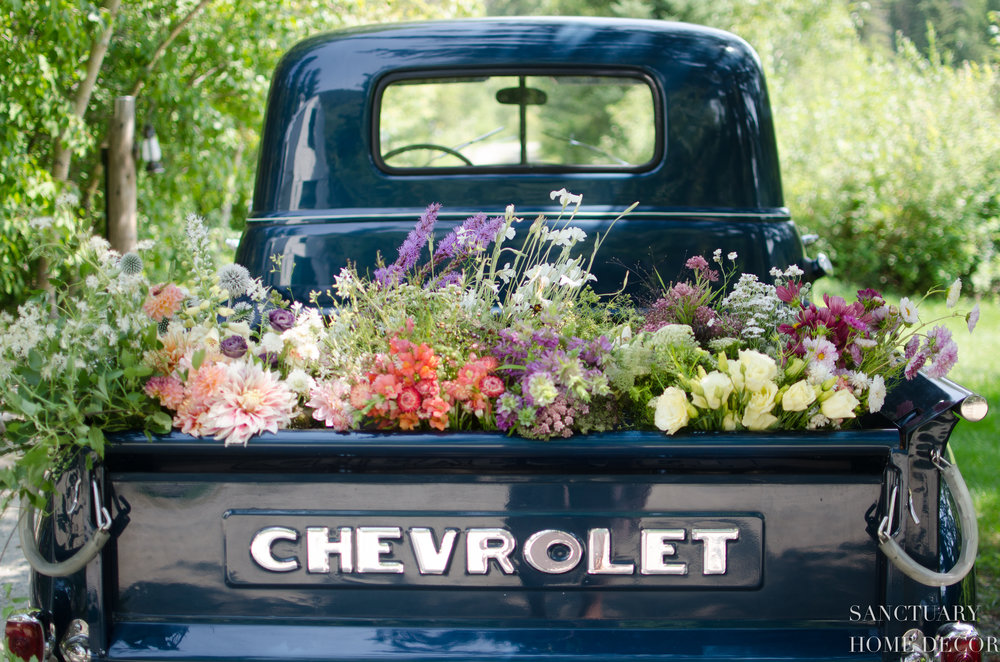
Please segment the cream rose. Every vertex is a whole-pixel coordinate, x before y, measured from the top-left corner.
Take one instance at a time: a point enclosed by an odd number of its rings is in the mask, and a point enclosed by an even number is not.
[[[744,415],[742,421],[743,426],[752,431],[762,431],[770,428],[779,419],[769,412],[751,412],[749,409]]]
[[[710,372],[698,382],[703,391],[704,395],[693,394],[693,402],[698,408],[719,409],[732,392],[734,388],[733,382],[729,376],[717,371]]]
[[[242,322],[231,322],[226,325],[227,331],[229,334],[238,335],[246,339],[250,337],[251,333],[250,325],[244,321]]]
[[[842,389],[834,392],[833,395],[821,403],[821,413],[829,419],[855,418],[854,409],[860,404],[858,399],[848,389]]]
[[[758,389],[753,392],[742,419],[742,424],[750,430],[765,430],[779,420],[770,413],[774,407],[778,389],[777,385],[771,381],[767,381]]]
[[[677,387],[668,387],[660,396],[652,402],[655,407],[654,422],[657,428],[671,435],[686,425],[690,420],[688,412],[688,401],[686,393]]]
[[[812,385],[803,380],[795,383],[786,391],[782,399],[782,408],[788,412],[794,412],[803,411],[816,400],[816,396],[815,391]]]
[[[762,353],[751,350],[739,350],[739,361],[729,364],[730,373],[737,389],[753,392],[760,390],[766,382],[772,381],[777,376],[777,365],[772,358]]]

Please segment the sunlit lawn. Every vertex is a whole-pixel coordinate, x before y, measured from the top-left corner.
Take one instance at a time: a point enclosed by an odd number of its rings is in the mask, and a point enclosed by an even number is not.
[[[1000,471],[1000,341],[1000,305],[986,301],[980,302],[981,318],[973,334],[968,333],[964,319],[949,320],[947,324],[959,346],[959,363],[951,373],[950,378],[986,398],[992,407],[986,419],[976,423],[961,421],[951,437],[950,445],[976,503],[980,537],[979,554],[977,562],[978,584],[977,602],[980,609],[980,628],[984,635],[1000,636]],[[920,306],[921,320],[928,321],[952,313],[944,307],[943,296],[930,299]],[[854,292],[841,283],[819,281],[816,292],[828,291],[848,296]],[[972,300],[964,299],[955,309],[966,312],[973,306]]]
[[[1000,305],[980,303],[981,319],[974,333],[970,335],[963,325],[950,325],[960,348],[959,363],[952,375],[953,379],[985,397],[991,405],[991,413],[979,423],[961,422],[953,433],[951,447],[976,501],[980,538],[979,556],[977,564],[978,580],[978,601],[984,613],[980,624],[993,635],[1000,635],[1000,472],[1000,371],[1000,358],[997,351],[1000,346]]]

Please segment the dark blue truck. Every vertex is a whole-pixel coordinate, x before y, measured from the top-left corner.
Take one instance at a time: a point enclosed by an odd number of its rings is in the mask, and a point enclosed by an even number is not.
[[[319,430],[285,430],[234,448],[176,433],[149,441],[143,433],[115,437],[100,465],[65,473],[50,515],[30,535],[40,551],[32,592],[63,660],[310,660],[422,662],[489,660],[978,660],[972,573],[977,537],[969,495],[947,453],[948,438],[959,417],[981,418],[983,401],[951,381],[921,376],[892,390],[883,412],[855,430],[803,433],[660,433],[624,430],[542,443],[494,433],[337,433]],[[769,268],[798,264],[810,279],[824,274],[824,260],[809,258],[783,201],[773,123],[759,60],[745,41],[719,30],[653,21],[560,18],[456,21],[360,28],[307,39],[285,56],[274,75],[262,138],[253,208],[236,259],[271,286],[301,301],[328,287],[348,260],[368,269],[400,243],[425,205],[439,200],[445,230],[477,211],[518,203],[521,213],[554,211],[549,192],[565,188],[585,195],[575,221],[589,231],[604,231],[632,201],[640,204],[609,233],[593,269],[600,285],[625,283],[638,297],[644,276],[678,273],[687,256],[738,250],[746,269],[767,278]],[[108,539],[102,550],[79,558],[95,535]]]

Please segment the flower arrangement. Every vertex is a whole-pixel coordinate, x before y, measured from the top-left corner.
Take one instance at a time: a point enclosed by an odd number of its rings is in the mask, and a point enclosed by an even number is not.
[[[894,306],[875,290],[861,290],[853,302],[829,295],[815,303],[798,267],[772,270],[770,283],[739,272],[736,253],[689,257],[689,278],[663,285],[653,305],[641,310],[621,296],[601,300],[590,288],[592,262],[603,237],[595,237],[588,261],[581,249],[587,236],[571,222],[583,198],[563,190],[552,192],[562,211],[553,219],[522,220],[511,205],[501,216],[475,215],[436,242],[434,230],[441,205],[429,205],[391,263],[382,263],[370,279],[348,266],[308,303],[284,301],[237,264],[215,269],[203,247],[204,228],[197,217],[188,218],[192,271],[186,283],[151,284],[144,278],[140,253],[118,256],[100,239],[81,240],[74,259],[83,266],[82,279],[0,318],[0,405],[10,416],[1,452],[19,452],[19,460],[1,475],[5,488],[44,485],[60,462],[86,448],[102,453],[105,432],[139,428],[156,434],[173,430],[243,446],[256,435],[292,427],[324,427],[333,430],[492,430],[543,440],[627,427],[657,429],[671,436],[683,430],[807,430],[840,428],[882,408],[888,390],[897,380],[946,374],[958,357],[949,330],[920,320],[917,302],[904,298]],[[961,282],[945,291],[949,308],[958,304]],[[965,317],[971,332],[979,315],[975,309]]]

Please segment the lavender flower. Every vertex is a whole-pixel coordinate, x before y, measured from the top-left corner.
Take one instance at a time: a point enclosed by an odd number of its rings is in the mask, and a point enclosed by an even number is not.
[[[424,245],[427,244],[437,220],[438,213],[441,207],[441,203],[431,203],[425,210],[414,229],[410,231],[407,237],[398,249],[398,258],[392,265],[375,270],[375,278],[377,283],[383,286],[387,286],[399,281],[404,274],[415,266],[419,260],[420,254]]]
[[[489,219],[481,212],[469,218],[460,226],[446,236],[440,244],[433,257],[435,263],[448,259],[463,259],[475,253],[486,249],[496,238],[504,223],[504,217],[496,217]]]
[[[295,315],[289,310],[279,308],[270,311],[268,314],[268,320],[271,327],[280,333],[293,327],[295,322]]]
[[[227,357],[235,359],[241,358],[248,351],[248,346],[246,340],[242,337],[238,335],[232,335],[223,339],[220,343],[220,351]]]

